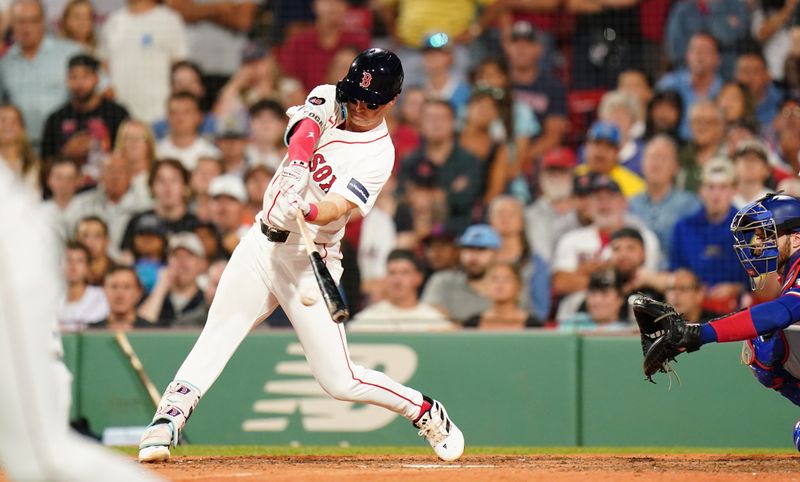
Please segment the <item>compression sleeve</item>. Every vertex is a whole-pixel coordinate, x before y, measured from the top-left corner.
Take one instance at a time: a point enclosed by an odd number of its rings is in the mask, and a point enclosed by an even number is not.
[[[701,327],[701,343],[742,341],[753,337],[772,333],[778,330],[784,329],[800,320],[800,292],[789,291],[776,299],[717,319],[706,324]]]
[[[320,135],[320,128],[315,122],[310,119],[303,119],[295,126],[291,134],[288,147],[288,158],[290,161],[295,160],[301,160],[307,163],[310,159],[315,148]]]

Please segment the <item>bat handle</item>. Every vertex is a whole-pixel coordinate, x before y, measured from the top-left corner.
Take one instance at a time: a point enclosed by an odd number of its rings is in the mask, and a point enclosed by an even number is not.
[[[296,218],[302,238],[303,238],[307,253],[310,255],[317,251],[316,247],[307,227],[305,219],[301,210],[297,209]]]

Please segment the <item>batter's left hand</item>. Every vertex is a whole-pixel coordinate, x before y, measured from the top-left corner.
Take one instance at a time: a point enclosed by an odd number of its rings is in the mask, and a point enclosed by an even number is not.
[[[281,192],[277,201],[280,211],[285,213],[291,219],[295,218],[298,210],[306,217],[310,211],[310,204],[303,199],[295,190],[290,187],[285,191]]]
[[[310,175],[308,163],[300,160],[291,160],[281,172],[280,186],[283,191],[293,190],[297,193],[304,193],[308,184],[309,177]]]

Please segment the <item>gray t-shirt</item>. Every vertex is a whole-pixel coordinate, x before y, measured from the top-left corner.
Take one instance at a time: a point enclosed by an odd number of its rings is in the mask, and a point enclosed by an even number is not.
[[[434,273],[428,281],[423,291],[421,301],[428,304],[442,307],[447,310],[450,319],[461,324],[472,316],[478,315],[492,306],[491,302],[487,298],[476,292],[468,285],[466,273],[459,269],[453,269]]]
[[[231,75],[238,70],[241,64],[241,57],[247,41],[247,33],[232,30],[208,21],[187,24],[187,30],[189,49],[189,59],[197,63],[206,74]],[[257,4],[260,0],[194,0],[200,4],[207,4],[230,3],[234,4],[251,3]]]

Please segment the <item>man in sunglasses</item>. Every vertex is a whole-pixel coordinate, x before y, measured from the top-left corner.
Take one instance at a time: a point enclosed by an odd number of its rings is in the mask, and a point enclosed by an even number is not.
[[[403,83],[403,70],[399,58],[392,52],[374,48],[359,53],[345,77],[335,85],[322,85],[313,89],[303,105],[291,108],[285,139],[289,150],[264,195],[263,210],[256,215],[256,223],[240,241],[222,275],[203,332],[166,391],[150,426],[141,439],[139,461],[156,462],[169,459],[169,446],[177,442],[181,430],[203,394],[207,392],[250,329],[281,304],[298,335],[311,370],[324,391],[336,399],[382,406],[410,420],[442,460],[457,460],[465,447],[462,433],[449,418],[441,403],[397,382],[370,367],[359,366],[350,359],[344,327],[334,322],[320,296],[295,217],[300,211],[332,276],[338,281],[342,274],[340,242],[351,213],[357,208],[363,216],[369,212],[392,171],[395,151],[384,118],[387,110],[394,105]]]

